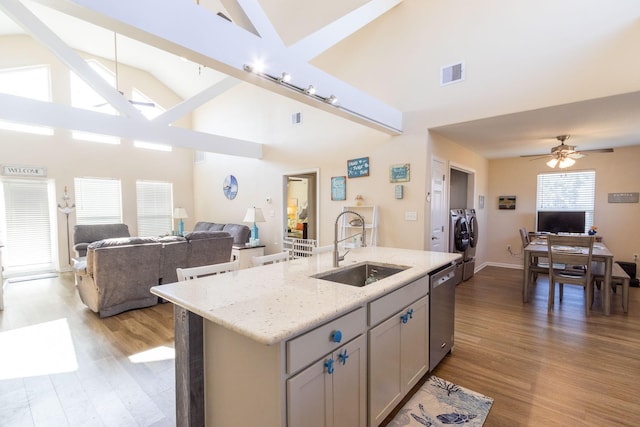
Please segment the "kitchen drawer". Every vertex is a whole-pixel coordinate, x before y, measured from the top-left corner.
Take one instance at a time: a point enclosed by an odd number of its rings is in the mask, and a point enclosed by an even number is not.
[[[369,303],[369,326],[373,326],[385,320],[395,313],[422,297],[428,294],[429,290],[429,276],[424,276],[376,300]]]
[[[363,306],[354,311],[335,319],[300,336],[290,340],[286,343],[287,359],[287,373],[291,374],[305,367],[349,341],[364,332],[366,328],[366,311]],[[341,333],[341,338],[339,342],[334,342],[334,336],[337,331]]]

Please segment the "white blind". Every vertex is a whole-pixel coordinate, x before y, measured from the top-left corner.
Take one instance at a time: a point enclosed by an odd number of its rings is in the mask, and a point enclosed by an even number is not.
[[[172,184],[166,182],[144,181],[139,179],[136,183],[137,213],[137,223],[138,235],[143,236],[159,236],[169,233],[172,229]]]
[[[52,211],[49,193],[49,183],[44,180],[4,180],[3,185],[4,198],[5,242],[5,248],[3,260],[8,272],[36,271],[53,269],[52,233]]]
[[[585,211],[585,233],[593,225],[594,221],[595,187],[595,171],[579,171],[577,172],[571,172],[549,173],[539,174],[537,178],[537,211]]]
[[[74,180],[76,203],[76,224],[105,224],[122,223],[121,186],[120,180],[114,179],[92,178],[75,178]]]

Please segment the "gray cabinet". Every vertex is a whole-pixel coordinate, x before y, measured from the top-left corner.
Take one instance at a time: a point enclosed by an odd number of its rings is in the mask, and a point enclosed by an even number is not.
[[[287,427],[366,427],[366,350],[365,337],[361,335],[305,369],[287,381]]]
[[[378,319],[378,314],[393,312],[387,319],[369,329],[369,408],[370,426],[378,426],[428,370],[429,362],[429,310],[428,279],[422,278],[370,304],[370,319]]]

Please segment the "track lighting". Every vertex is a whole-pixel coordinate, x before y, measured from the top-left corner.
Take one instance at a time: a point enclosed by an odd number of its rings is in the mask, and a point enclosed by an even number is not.
[[[289,73],[285,72],[283,72],[281,76],[278,80],[279,82],[284,83],[289,83],[291,79],[291,75]]]
[[[262,71],[263,64],[256,62],[257,63],[243,65],[243,70],[284,86],[288,88],[304,94],[318,100],[322,101],[338,108],[343,108],[338,106],[338,98],[333,94],[327,97],[324,97],[316,94],[316,88],[311,84],[305,88],[297,86],[291,83],[291,75],[283,71],[279,77],[274,76]]]

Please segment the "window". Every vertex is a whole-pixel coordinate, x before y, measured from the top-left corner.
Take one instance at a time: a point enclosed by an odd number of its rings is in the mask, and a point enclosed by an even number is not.
[[[138,235],[143,236],[159,236],[169,233],[172,229],[172,183],[137,180],[136,184],[137,204],[137,221]]]
[[[537,185],[537,211],[585,211],[585,232],[587,232],[594,223],[595,185],[595,171],[583,171],[579,172],[567,172],[539,174]]]
[[[47,102],[51,102],[50,73],[48,66],[35,66],[31,67],[16,68],[0,70],[0,92],[21,97]],[[48,127],[16,123],[4,121],[0,121],[0,129],[4,129],[19,132],[30,133],[44,135],[53,135],[53,129]]]
[[[76,201],[76,224],[103,224],[122,223],[121,186],[120,180],[114,179],[92,178],[75,178],[74,181]]]
[[[71,105],[74,107],[100,112],[111,115],[117,115],[117,111],[109,103],[74,72],[70,70],[70,83]],[[102,143],[113,144],[120,144],[120,138],[107,135],[93,134],[88,132],[76,131],[72,131],[72,138],[79,140]],[[101,64],[94,60],[88,60],[87,64],[113,87],[116,88],[116,81],[115,74]]]
[[[57,239],[53,236],[54,230],[53,224],[56,219],[54,188],[52,182],[45,180],[23,179],[5,179],[2,183],[3,198],[1,198],[3,219],[3,223],[0,227],[3,231],[1,238],[6,245],[3,258],[8,274],[31,272],[54,271],[54,259],[53,241],[57,246]]]

